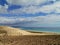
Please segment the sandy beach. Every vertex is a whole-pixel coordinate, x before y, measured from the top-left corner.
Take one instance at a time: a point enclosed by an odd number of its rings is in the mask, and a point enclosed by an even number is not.
[[[16,28],[5,26],[0,26],[0,35],[4,34],[2,35],[6,34],[7,35],[15,36],[28,35],[58,35],[56,33],[44,32],[38,32],[28,31]]]
[[[60,45],[60,35],[56,34],[56,33],[42,32],[38,33],[40,32],[35,32],[23,30],[22,29],[14,28],[6,26],[0,26],[0,45]]]

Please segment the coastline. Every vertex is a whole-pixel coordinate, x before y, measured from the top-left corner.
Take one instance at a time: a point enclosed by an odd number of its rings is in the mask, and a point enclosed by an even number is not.
[[[5,31],[5,32],[8,35],[14,36],[15,35],[15,36],[19,36],[19,35],[60,35],[56,33],[53,33],[53,32],[36,32],[36,31],[27,31],[27,30],[23,30],[19,28],[8,27],[8,26],[0,26],[0,32],[2,31],[3,32]],[[2,30],[3,30],[3,31]],[[3,33],[2,34],[3,34]]]

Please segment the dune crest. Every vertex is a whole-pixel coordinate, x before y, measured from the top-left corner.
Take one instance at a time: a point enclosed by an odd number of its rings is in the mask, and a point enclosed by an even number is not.
[[[0,35],[6,35],[4,34],[11,36],[17,36],[21,35],[19,36],[24,35],[55,35],[55,33],[51,33],[45,32],[36,33],[28,31],[22,30],[23,29],[14,28],[6,26],[0,26]]]
[[[5,26],[0,26],[0,34],[5,34],[13,36],[16,35],[16,36],[20,35],[24,35],[31,34],[29,32],[16,28],[9,27]]]

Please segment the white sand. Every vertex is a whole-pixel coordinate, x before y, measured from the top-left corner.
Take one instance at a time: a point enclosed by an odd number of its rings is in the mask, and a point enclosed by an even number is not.
[[[25,35],[55,35],[55,33],[44,32],[40,33],[32,33],[28,31],[22,30],[23,29],[14,28],[6,26],[0,26],[0,32],[2,30],[8,32],[6,33],[1,33],[0,35],[3,35],[1,34],[5,35],[6,34],[10,36],[14,36]]]

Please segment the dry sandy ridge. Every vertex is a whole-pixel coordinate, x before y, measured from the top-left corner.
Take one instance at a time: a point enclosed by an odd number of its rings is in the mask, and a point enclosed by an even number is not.
[[[0,36],[3,35],[15,36],[19,36],[20,34],[20,36],[25,35],[58,35],[56,33],[44,32],[36,32],[28,31],[20,29],[7,26],[0,26]]]

